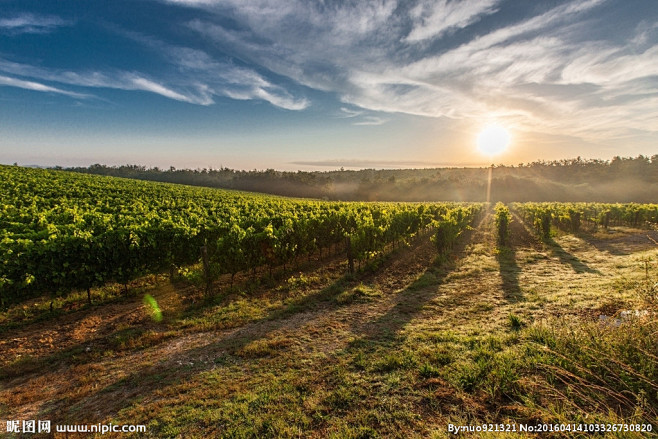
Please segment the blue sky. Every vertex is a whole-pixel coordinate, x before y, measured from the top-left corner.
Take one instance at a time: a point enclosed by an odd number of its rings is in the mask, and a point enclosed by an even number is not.
[[[334,169],[340,167],[429,167],[443,165],[482,165],[492,162],[514,164],[538,159],[599,158],[658,154],[658,3],[654,0],[605,0],[527,1],[499,0],[423,1],[246,0],[18,1],[0,0],[0,162],[43,165],[140,164],[152,166],[302,169]],[[507,128],[513,141],[506,152],[490,159],[476,152],[475,138],[485,125],[495,122]]]

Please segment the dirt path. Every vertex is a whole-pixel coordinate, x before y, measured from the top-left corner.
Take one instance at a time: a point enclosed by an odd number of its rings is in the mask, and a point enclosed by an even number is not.
[[[289,336],[304,340],[303,334],[313,334],[312,338],[298,348],[306,352],[329,351],[345,346],[339,328],[347,328],[355,318],[365,319],[377,312],[364,303],[348,308],[339,307],[332,301],[316,310],[304,311],[280,318],[267,318],[230,330],[183,334],[144,350],[122,352],[88,362],[86,354],[102,350],[107,344],[107,338],[123,328],[137,327],[143,330],[160,330],[157,324],[151,321],[139,298],[125,303],[103,306],[23,329],[9,339],[0,340],[0,345],[13,355],[47,358],[62,350],[80,347],[86,352],[78,365],[75,357],[57,363],[49,370],[40,369],[4,382],[0,394],[11,408],[8,414],[16,418],[29,419],[42,410],[65,412],[74,400],[81,402],[86,419],[93,413],[93,421],[100,421],[113,414],[131,397],[144,392],[144,386],[135,389],[130,379],[135,376],[147,376],[166,372],[173,380],[179,369],[212,367],[214,359],[229,351],[236,352],[253,340]],[[435,258],[435,251],[430,243],[426,241],[409,249],[400,250],[383,264],[375,274],[362,276],[359,281],[375,285],[384,296],[407,284]],[[178,305],[177,293],[172,285],[164,284],[152,292],[163,310]],[[98,390],[113,386],[118,387],[109,394],[95,395]],[[314,293],[308,294],[313,301]]]
[[[185,308],[184,302],[197,302],[203,300],[202,294],[198,289],[184,283],[171,284],[168,280],[162,280],[147,288],[144,293],[131,295],[117,303],[102,304],[97,306],[87,307],[52,318],[39,322],[27,324],[18,329],[13,329],[0,334],[0,348],[4,355],[0,359],[0,367],[4,367],[22,358],[34,360],[47,358],[60,352],[81,347],[98,349],[106,345],[108,338],[124,329],[138,327],[142,330],[160,331],[166,328],[151,320],[149,309],[143,304],[143,296],[147,293],[153,296],[165,314],[173,314]],[[330,258],[325,254],[321,261],[315,254],[313,262],[305,261],[305,272],[310,273],[317,271],[336,271],[342,262],[342,256],[336,254],[335,248]],[[216,291],[228,291],[231,281],[228,275],[215,282],[214,287]],[[249,281],[251,274],[239,273],[234,280],[235,285]],[[254,295],[262,294],[267,288],[262,286]],[[259,271],[264,271],[262,266]]]

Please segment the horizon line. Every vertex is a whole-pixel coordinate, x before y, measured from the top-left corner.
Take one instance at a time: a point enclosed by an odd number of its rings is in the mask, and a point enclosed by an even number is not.
[[[167,171],[172,168],[177,171],[188,170],[194,171],[203,169],[214,170],[226,169],[236,171],[250,172],[254,171],[259,172],[270,170],[281,172],[332,172],[346,170],[341,168],[357,168],[355,169],[346,169],[351,171],[368,170],[411,170],[434,169],[467,168],[510,167],[525,166],[537,163],[555,163],[573,161],[609,163],[616,158],[627,159],[636,159],[644,157],[650,160],[656,155],[651,156],[640,154],[637,157],[616,155],[612,159],[590,158],[584,158],[580,157],[551,160],[539,159],[526,163],[510,164],[493,162],[488,164],[461,162],[454,163],[446,162],[406,161],[368,160],[352,160],[346,159],[288,162],[289,164],[319,167],[334,167],[338,169],[318,170],[305,170],[301,169],[291,170],[284,170],[272,168],[265,168],[239,169],[221,165],[217,168],[213,166],[203,167],[177,167],[173,165],[165,166],[150,166],[134,163],[130,163],[111,165],[97,162],[86,165],[73,165],[65,166],[57,164],[21,164],[17,161],[9,162],[2,161],[0,164],[10,166],[18,166],[27,168],[60,169],[65,170],[79,168],[89,168],[95,165],[99,165],[109,168],[114,168],[135,166],[151,170],[156,168],[163,171]]]

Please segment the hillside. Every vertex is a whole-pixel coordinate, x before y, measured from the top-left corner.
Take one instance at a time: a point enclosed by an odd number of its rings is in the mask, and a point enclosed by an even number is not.
[[[116,167],[94,165],[86,168],[71,168],[70,171],[193,185],[234,189],[290,196],[335,200],[362,201],[486,201],[489,168],[452,168],[381,170],[367,169],[358,171],[344,170],[324,172],[283,172],[270,169],[265,171],[240,171],[226,168],[218,169],[162,169],[131,165]],[[494,166],[492,175],[491,196],[493,201],[511,202],[515,201],[612,202],[655,202],[658,191],[658,155],[652,157],[622,158],[618,157],[610,161],[577,159],[548,162],[537,162],[516,166]]]
[[[209,291],[214,277],[225,274],[235,275],[267,267],[271,273],[276,266],[298,266],[300,259],[335,251],[339,247],[349,247],[351,264],[361,264],[392,246],[398,246],[410,237],[427,232],[441,223],[446,225],[441,247],[447,249],[480,211],[483,204],[431,203],[364,203],[326,202],[100,176],[52,170],[22,168],[15,166],[0,166],[0,277],[0,307],[40,294],[63,295],[77,289],[86,290],[91,303],[91,288],[110,282],[126,283],[140,276],[168,271],[171,277],[202,259],[205,267],[203,275]]]

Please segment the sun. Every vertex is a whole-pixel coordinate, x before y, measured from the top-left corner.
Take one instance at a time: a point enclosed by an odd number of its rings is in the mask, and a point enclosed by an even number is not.
[[[511,139],[508,131],[502,126],[498,124],[489,124],[479,134],[477,138],[477,145],[479,152],[484,155],[491,156],[497,155],[503,152],[508,148]]]

